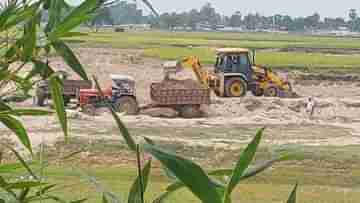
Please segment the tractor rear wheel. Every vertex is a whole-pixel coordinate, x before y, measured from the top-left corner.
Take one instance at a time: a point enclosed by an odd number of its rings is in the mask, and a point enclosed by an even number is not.
[[[115,109],[117,112],[121,112],[126,114],[129,115],[134,115],[138,114],[139,110],[139,106],[138,103],[134,97],[128,96],[123,96],[116,100],[115,105]]]
[[[179,110],[179,113],[181,117],[186,118],[198,118],[202,116],[202,113],[200,109],[200,105],[186,105],[182,106]]]
[[[246,95],[247,89],[247,84],[243,79],[239,78],[231,78],[227,80],[225,84],[225,92],[227,97],[242,97]]]
[[[270,87],[266,89],[265,88],[264,95],[267,97],[277,97],[279,93],[279,91],[277,87]]]

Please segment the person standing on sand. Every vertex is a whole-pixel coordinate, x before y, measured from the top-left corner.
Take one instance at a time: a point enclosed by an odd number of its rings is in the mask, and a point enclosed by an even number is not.
[[[316,104],[314,99],[311,97],[310,96],[307,100],[306,105],[306,112],[309,116],[309,118],[312,118],[314,113],[315,108],[315,104]]]

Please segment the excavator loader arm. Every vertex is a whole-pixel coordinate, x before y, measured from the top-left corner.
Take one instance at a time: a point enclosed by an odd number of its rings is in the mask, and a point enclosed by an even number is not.
[[[208,71],[204,70],[202,66],[198,57],[194,56],[184,58],[181,62],[182,66],[187,68],[191,68],[195,75],[197,79],[200,83],[209,87],[209,79],[210,75],[209,75]]]

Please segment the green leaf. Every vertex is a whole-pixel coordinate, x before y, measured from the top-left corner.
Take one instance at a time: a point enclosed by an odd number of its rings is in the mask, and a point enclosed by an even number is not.
[[[225,203],[230,202],[230,196],[233,190],[236,186],[241,180],[243,174],[248,167],[252,161],[254,157],[261,139],[263,134],[264,128],[263,128],[259,130],[254,138],[251,142],[241,154],[239,159],[233,172],[230,181],[227,186],[226,191],[224,195],[224,201]]]
[[[50,190],[51,189],[57,186],[56,184],[50,184],[52,185],[48,185],[42,188],[40,188],[42,189],[36,192],[36,196],[40,196],[44,194]]]
[[[68,124],[67,119],[64,102],[63,95],[63,89],[61,84],[62,84],[61,80],[55,75],[54,75],[50,77],[50,81],[51,97],[54,103],[55,109],[57,113],[58,118],[64,134],[66,140],[68,137]]]
[[[264,171],[269,168],[275,163],[284,159],[281,157],[279,158],[274,158],[261,164],[257,165],[253,167],[249,167],[243,174],[240,180],[241,181],[254,176]],[[208,174],[211,176],[228,176],[232,175],[233,171],[233,169],[217,169],[219,170],[214,170],[209,172]]]
[[[141,192],[140,188],[141,186],[140,181],[140,177],[138,176],[132,186],[130,190],[128,201],[128,203],[142,203],[141,200]],[[143,183],[143,187],[142,191],[145,192],[148,184],[148,180],[150,172],[151,166],[151,160],[147,162],[147,163],[142,170],[142,174],[143,178],[142,183]]]
[[[205,173],[201,167],[191,161],[175,155],[165,152],[153,145],[149,145],[145,145],[145,150],[152,154],[155,157],[167,168],[196,196],[204,203],[220,203],[221,199],[217,192],[216,187]]]
[[[2,10],[1,9],[0,16],[0,29],[2,30],[5,28],[3,28],[5,24],[8,20],[9,18],[15,14],[16,14],[17,9],[16,4],[11,4],[9,5]]]
[[[110,103],[107,102],[107,106],[111,113],[120,131],[120,132],[128,146],[132,151],[136,151],[136,144],[134,140],[130,134],[128,130],[115,111]],[[104,96],[104,94],[96,78],[94,76],[95,85],[103,98]]]
[[[47,33],[52,31],[61,20],[61,16],[63,8],[63,0],[47,0],[46,5],[49,9],[49,19],[47,24],[45,28],[45,32]]]
[[[291,193],[287,201],[287,203],[296,203],[296,202],[297,196],[296,198],[297,194],[298,183],[297,182]]]
[[[14,10],[10,13],[9,17],[0,29],[0,31],[8,30],[14,26],[19,24],[19,23],[32,18],[35,14],[40,4],[38,3],[36,3],[31,6],[27,7],[22,7],[16,10],[16,12],[13,12]]]
[[[77,201],[72,201],[69,203],[81,203],[87,201],[87,198],[83,198],[85,199],[75,200]]]
[[[54,72],[54,71],[48,64],[41,61],[35,60],[33,60],[33,67],[31,71],[29,72],[25,78],[27,80],[31,79],[33,77],[38,74],[43,78],[41,79],[46,79],[50,77]]]
[[[29,61],[34,54],[35,48],[36,48],[37,32],[37,26],[39,25],[41,16],[40,12],[34,15],[36,16],[34,17],[25,25],[24,32],[24,42],[25,42],[23,46],[24,46],[24,59],[25,61]]]
[[[62,38],[71,37],[76,37],[87,36],[88,34],[87,33],[77,32],[69,32],[65,33],[65,34],[61,36]]]
[[[53,114],[53,112],[52,111],[36,109],[15,109],[11,110],[5,111],[0,111],[0,116],[3,115],[7,115],[22,116],[44,116]]]
[[[6,189],[23,189],[28,188],[39,187],[45,185],[46,185],[46,183],[42,183],[38,181],[20,181],[18,182],[12,183],[8,183],[6,187]]]
[[[108,203],[108,201],[104,193],[102,196],[102,203]]]
[[[38,178],[34,172],[32,171],[30,167],[21,156],[16,150],[9,146],[7,146],[15,155],[19,161],[22,165],[28,172],[33,178],[38,179]]]
[[[32,148],[30,140],[26,130],[25,129],[21,122],[17,120],[17,119],[10,115],[0,115],[0,122],[1,122],[8,128],[15,133],[15,134],[19,140],[29,151],[32,155]]]
[[[51,41],[55,41],[60,39],[60,38],[76,36],[82,36],[77,33],[76,34],[73,32],[68,32],[83,23],[90,20],[90,19],[94,17],[91,15],[83,15],[85,16],[81,16],[74,18],[70,21],[65,24],[63,24],[59,25],[57,29],[53,32],[49,33],[49,36],[48,36]]]
[[[70,14],[66,16],[64,20],[56,26],[54,30],[49,35],[49,37],[55,39],[62,36],[68,32],[69,31],[78,26],[82,23],[88,21],[90,18],[89,14],[90,14],[97,8],[99,1],[97,0],[86,0],[88,1],[83,1],[83,3],[74,9]]]
[[[2,101],[0,99],[0,111],[7,111],[12,110],[11,107],[6,104]]]
[[[80,153],[84,152],[85,150],[86,149],[81,149],[77,151],[76,151],[64,156],[65,157],[60,158],[63,160],[66,160],[71,158],[75,156]]]
[[[0,167],[0,174],[3,173],[14,173],[14,171],[22,167],[22,164],[20,163],[14,163],[10,164],[1,164]]]
[[[64,60],[70,67],[76,73],[85,80],[89,80],[88,79],[86,72],[85,72],[83,67],[75,55],[69,47],[64,43],[60,41],[53,41],[51,44],[56,51]]]

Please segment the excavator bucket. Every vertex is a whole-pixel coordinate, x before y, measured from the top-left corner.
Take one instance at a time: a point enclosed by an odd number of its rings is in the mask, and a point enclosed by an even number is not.
[[[280,89],[278,95],[281,98],[297,98],[300,96],[295,92],[294,92],[290,83],[286,84],[288,85],[284,85],[283,89]]]

